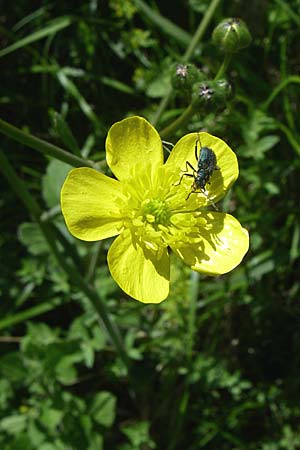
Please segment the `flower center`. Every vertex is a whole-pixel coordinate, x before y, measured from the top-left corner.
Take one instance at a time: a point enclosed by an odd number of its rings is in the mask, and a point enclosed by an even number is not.
[[[154,199],[146,199],[142,204],[142,213],[144,220],[150,224],[155,227],[159,225],[168,225],[171,214],[170,210],[165,201],[158,198]]]

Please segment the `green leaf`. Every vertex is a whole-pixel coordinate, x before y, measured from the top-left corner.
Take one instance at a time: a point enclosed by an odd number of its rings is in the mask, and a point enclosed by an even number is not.
[[[26,376],[26,370],[23,363],[22,358],[19,352],[10,352],[0,358],[0,372],[4,377],[13,382],[19,382],[23,381]]]
[[[70,165],[58,160],[52,160],[48,165],[46,173],[43,177],[42,182],[42,191],[44,199],[48,207],[51,208],[59,204],[60,204],[60,191],[68,172],[73,168]]]
[[[54,359],[60,359],[56,365],[55,370],[58,380],[62,383],[67,385],[73,383],[77,376],[77,371],[74,365],[82,361],[82,356],[79,351],[69,355],[64,355],[63,348],[61,348],[61,353],[59,354],[55,352],[60,350],[56,348],[54,355]],[[52,347],[50,351],[53,351]]]
[[[170,74],[166,72],[163,72],[154,80],[149,84],[146,90],[147,97],[148,96],[152,98],[160,98],[164,96],[170,87],[171,80],[170,78]]]
[[[67,75],[65,70],[61,69],[56,75],[58,80],[62,86],[66,91],[70,95],[77,101],[80,108],[87,118],[93,123],[95,127],[104,130],[97,116],[90,105],[83,96],[75,84]]]
[[[3,410],[8,406],[9,402],[9,401],[13,396],[13,391],[10,378],[8,382],[8,378],[3,378],[1,379],[0,380],[0,409]],[[0,371],[1,373],[1,368]]]
[[[101,435],[97,434],[98,435],[94,434],[90,435],[90,444],[88,448],[85,450],[102,450],[103,448],[103,438]]]
[[[58,450],[58,447],[55,445],[51,443],[47,442],[48,443],[43,443],[39,448],[39,450]]]
[[[45,441],[46,437],[44,433],[37,424],[35,420],[33,420],[30,416],[29,422],[26,427],[26,431],[34,448],[40,448],[43,442]]]
[[[36,323],[30,322],[26,325],[28,326],[26,338],[30,339],[31,340],[36,344],[41,344],[44,346],[48,345],[57,341],[59,332],[59,330],[54,328],[55,327],[49,327],[47,324],[43,323]]]
[[[128,438],[133,447],[132,450],[139,450],[143,445],[147,445],[148,449],[155,449],[156,445],[149,435],[149,431],[150,425],[148,421],[141,421],[132,424],[123,426],[121,427],[122,431]]]
[[[116,397],[111,393],[106,391],[102,391],[97,393],[93,399],[90,407],[90,411],[92,416],[97,423],[106,427],[110,427],[113,423],[115,419],[116,409]]]
[[[57,409],[46,407],[43,412],[41,416],[40,420],[43,424],[50,432],[54,432],[59,424],[60,424],[63,416],[63,411]]]
[[[20,241],[23,245],[27,247],[28,252],[35,256],[49,253],[49,248],[44,236],[41,231],[39,226],[35,223],[29,223],[25,222],[20,225],[18,229],[18,237]]]
[[[27,420],[27,416],[23,415],[19,415],[15,414],[4,418],[0,421],[0,430],[1,430],[13,435],[21,432],[25,429]]]

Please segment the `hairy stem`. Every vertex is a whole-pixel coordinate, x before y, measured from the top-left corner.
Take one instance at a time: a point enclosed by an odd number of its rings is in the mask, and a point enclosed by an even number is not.
[[[226,72],[232,58],[232,53],[225,53],[225,56],[222,65],[221,65],[217,74],[215,77],[215,81],[219,80],[223,75],[224,77],[225,72]]]
[[[195,111],[191,103],[180,116],[169,125],[162,130],[160,132],[160,136],[164,139],[171,135],[179,128],[184,124],[194,115]]]
[[[0,120],[0,132],[13,139],[48,156],[53,157],[69,164],[75,167],[95,167],[94,162],[86,160],[66,151],[59,147],[49,143],[30,134],[23,131],[16,127],[1,119]]]

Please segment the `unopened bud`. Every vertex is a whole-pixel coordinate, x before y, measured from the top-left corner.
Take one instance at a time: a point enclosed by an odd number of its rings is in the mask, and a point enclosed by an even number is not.
[[[172,84],[173,88],[181,94],[185,95],[191,93],[194,84],[199,81],[203,80],[204,76],[198,69],[195,65],[191,64],[175,64],[172,69]]]
[[[227,100],[232,98],[234,94],[233,91],[232,86],[227,79],[220,79],[216,81],[217,89],[218,87],[218,92],[219,96],[223,97]]]
[[[243,48],[248,46],[252,40],[251,35],[247,26],[241,19],[235,18],[229,18],[222,21],[214,30],[212,35],[213,43],[217,46],[221,47],[223,51],[231,53],[236,52]]]
[[[192,95],[192,103],[194,107],[199,107],[203,108],[208,112],[213,110],[217,107],[224,105],[226,101],[231,97],[232,91],[231,86],[227,80],[223,79],[218,81],[212,80],[208,80],[200,83],[196,83],[193,88]]]

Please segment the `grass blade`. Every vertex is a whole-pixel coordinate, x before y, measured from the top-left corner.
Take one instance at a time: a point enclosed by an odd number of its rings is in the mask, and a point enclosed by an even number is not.
[[[172,22],[164,17],[147,5],[144,1],[140,0],[135,0],[135,3],[140,12],[144,15],[153,23],[159,27],[162,31],[171,36],[177,41],[183,45],[188,46],[192,38],[190,34],[183,30]]]
[[[63,29],[71,25],[71,18],[67,16],[62,16],[64,17],[59,17],[48,23],[43,29],[36,31],[29,35],[21,39],[7,47],[1,50],[0,51],[0,57],[2,57],[34,42],[54,34]]]

